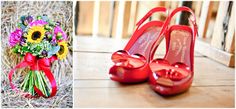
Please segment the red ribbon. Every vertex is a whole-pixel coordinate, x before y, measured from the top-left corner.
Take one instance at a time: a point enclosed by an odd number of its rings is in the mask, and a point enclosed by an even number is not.
[[[50,69],[50,66],[53,61],[57,60],[57,57],[55,56],[51,56],[53,57],[47,58],[37,59],[37,57],[32,55],[31,53],[27,53],[24,57],[24,60],[13,68],[9,73],[8,77],[9,79],[11,88],[15,90],[19,91],[12,82],[12,76],[14,73],[16,69],[27,67],[29,66],[30,68],[30,70],[34,70],[43,71],[48,79],[49,79],[51,86],[52,90],[50,96],[46,97],[48,96],[43,95],[43,93],[35,86],[34,85],[34,89],[39,96],[43,96],[43,97],[47,98],[51,97],[55,95],[57,91],[57,87],[55,79]],[[32,96],[28,93],[24,94],[27,96],[29,96],[34,97]]]

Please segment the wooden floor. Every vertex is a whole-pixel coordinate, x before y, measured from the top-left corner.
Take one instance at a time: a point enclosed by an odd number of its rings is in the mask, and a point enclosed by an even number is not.
[[[74,107],[141,107],[145,108],[150,107],[234,107],[235,100],[234,95],[235,89],[234,85],[235,77],[234,68],[229,68],[210,59],[196,52],[195,55],[195,75],[193,83],[191,88],[186,92],[182,94],[170,97],[164,97],[159,95],[150,89],[149,85],[146,83],[132,85],[128,85],[120,84],[109,79],[108,72],[109,69],[113,64],[110,59],[111,53],[124,47],[127,41],[128,40],[120,40],[104,38],[76,37],[74,45],[74,78],[75,79],[74,86]],[[161,45],[158,50],[156,56],[163,56],[164,50],[164,45]]]

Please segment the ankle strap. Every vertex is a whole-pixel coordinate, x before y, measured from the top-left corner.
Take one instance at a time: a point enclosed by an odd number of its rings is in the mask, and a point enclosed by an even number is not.
[[[166,8],[162,7],[158,7],[151,9],[137,24],[136,23],[137,29],[138,29],[140,25],[150,17],[153,13],[158,12],[166,12]]]
[[[194,14],[194,13],[190,8],[186,7],[182,6],[184,7],[179,7],[172,11],[168,18],[166,19],[165,23],[164,23],[161,31],[160,34],[161,35],[165,32],[168,27],[168,26],[170,22],[170,21],[175,14],[182,11],[190,12],[192,14],[193,18],[193,19],[188,18],[190,19],[189,20],[193,25],[191,26],[193,26],[192,30],[193,28],[193,32],[194,38],[193,39],[194,41],[197,34],[198,36],[197,29],[196,18]]]

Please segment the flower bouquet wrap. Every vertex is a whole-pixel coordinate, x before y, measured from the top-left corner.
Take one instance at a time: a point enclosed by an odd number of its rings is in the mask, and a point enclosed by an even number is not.
[[[17,91],[22,91],[25,96],[36,97],[42,96],[45,97],[51,97],[55,95],[57,91],[57,87],[55,79],[50,69],[52,63],[56,60],[65,58],[68,53],[67,41],[67,37],[61,26],[60,22],[55,22],[49,19],[46,15],[34,17],[29,15],[30,16],[23,16],[21,17],[16,29],[10,34],[9,39],[9,44],[11,48],[12,52],[16,53],[25,58],[24,60],[14,67],[9,73],[9,79],[11,88]],[[24,79],[20,86],[21,90],[20,90],[14,85],[12,81],[12,77],[15,71],[21,68],[29,68],[28,73],[24,77]]]

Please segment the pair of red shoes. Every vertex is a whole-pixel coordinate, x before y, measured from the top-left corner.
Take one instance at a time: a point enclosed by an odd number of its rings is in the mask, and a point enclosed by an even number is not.
[[[181,7],[177,8],[170,13],[164,22],[158,21],[151,21],[145,24],[142,23],[154,13],[157,12],[167,12],[166,8],[158,7],[151,10],[136,24],[137,28],[126,46],[124,50],[120,50],[112,54],[111,60],[116,64],[110,68],[109,74],[111,79],[123,83],[136,83],[143,82],[149,79],[150,86],[153,90],[162,95],[171,95],[180,93],[186,91],[191,85],[193,78],[194,70],[193,66],[194,62],[194,48],[195,38],[197,33],[197,29],[196,20],[194,14],[190,8],[186,7]],[[170,20],[176,13],[182,11],[186,11],[191,13],[194,19],[192,20],[188,19],[192,24],[192,28],[188,26],[182,25],[175,25],[169,26]],[[163,59],[153,59],[156,49],[164,37],[166,40],[166,53]]]

